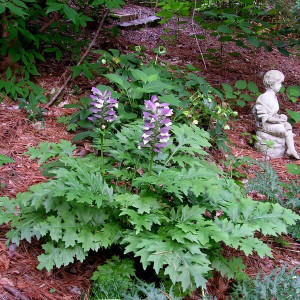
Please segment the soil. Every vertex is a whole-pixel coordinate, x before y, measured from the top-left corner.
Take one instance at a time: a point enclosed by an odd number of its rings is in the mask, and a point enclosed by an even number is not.
[[[300,61],[296,54],[285,57],[276,50],[267,53],[264,49],[239,48],[230,42],[223,47],[222,56],[216,62],[205,58],[203,62],[192,33],[206,36],[200,45],[201,51],[207,54],[209,48],[219,49],[220,45],[217,40],[199,26],[189,21],[185,24],[179,26],[175,20],[163,25],[121,31],[117,38],[100,38],[94,48],[117,48],[123,52],[131,51],[132,46],[139,45],[145,47],[145,51],[149,57],[156,58],[153,49],[161,45],[165,46],[167,51],[160,59],[174,65],[184,66],[191,64],[201,69],[198,75],[206,77],[207,81],[216,86],[226,83],[234,84],[236,80],[244,79],[254,81],[262,91],[262,75],[270,69],[280,69],[286,76],[285,85],[300,84]],[[83,263],[76,263],[52,272],[40,271],[36,269],[38,262],[36,258],[42,251],[37,240],[31,243],[23,242],[18,248],[13,245],[7,248],[5,234],[9,228],[3,225],[0,229],[0,299],[87,299],[91,284],[89,279],[96,266],[105,260],[103,254],[94,253]],[[25,112],[19,109],[17,105],[7,100],[0,104],[0,153],[12,157],[16,163],[0,166],[0,182],[6,184],[0,191],[0,196],[14,197],[17,193],[26,191],[29,186],[47,180],[41,175],[37,161],[31,160],[24,154],[30,146],[35,146],[44,141],[59,142],[60,139],[71,140],[73,135],[68,133],[64,125],[56,123],[57,117],[71,114],[73,109],[63,109],[61,105],[51,107],[44,115],[45,122],[32,122],[28,120]],[[224,249],[228,256],[237,255],[243,258],[248,276],[255,277],[259,271],[268,272],[275,267],[286,265],[297,268],[300,273],[300,245],[289,236],[285,236],[291,246],[285,247],[268,237],[261,238],[272,247],[274,259],[266,258],[262,259],[255,255],[245,256],[234,250]],[[254,132],[255,128],[250,103],[246,107],[240,108],[238,120],[230,123],[229,138],[233,143],[231,150],[236,157],[245,155],[260,160],[264,159],[263,155],[257,153],[249,143],[247,136],[240,135],[244,132]],[[67,65],[52,62],[38,66],[42,74],[38,83],[49,91],[55,86],[60,86],[64,81]],[[79,77],[68,85],[60,99],[64,103],[70,103],[89,92],[90,87],[105,81],[100,76],[92,81]],[[224,299],[233,283],[215,274],[214,278],[209,282],[208,291],[219,299]],[[284,181],[292,179],[299,181],[299,177],[287,173],[285,165],[291,161],[300,166],[300,162],[285,156],[279,159],[270,159],[269,162]],[[143,17],[153,15],[155,9],[133,5],[127,5],[122,9],[122,13],[135,13]],[[299,104],[292,104],[288,99],[280,98],[282,112],[287,108],[299,111]],[[292,127],[296,135],[295,142],[296,149],[300,154],[300,123]],[[171,28],[167,35],[177,34],[175,39],[162,39],[165,28]],[[73,96],[74,84],[81,90],[81,95]],[[213,153],[217,162],[225,157],[220,153]],[[240,56],[236,57],[229,56],[229,52],[240,52]],[[201,293],[197,291],[192,299],[199,299]],[[85,146],[77,148],[78,153]]]

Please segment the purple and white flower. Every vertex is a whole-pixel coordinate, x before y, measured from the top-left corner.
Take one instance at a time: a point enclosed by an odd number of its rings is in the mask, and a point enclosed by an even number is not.
[[[144,128],[144,132],[142,136],[143,140],[139,145],[139,150],[143,147],[150,147],[152,151],[159,153],[161,152],[161,149],[169,145],[168,141],[171,136],[169,132],[171,128],[172,123],[169,117],[173,116],[173,110],[169,108],[169,103],[159,103],[157,96],[152,96],[150,100],[145,100],[145,111],[143,111]]]
[[[102,92],[98,89],[94,87],[92,88],[92,92],[93,94],[89,96],[93,101],[90,102],[91,107],[90,110],[92,114],[88,119],[95,123],[100,124],[103,130],[105,127],[105,123],[110,123],[116,120],[117,119],[117,115],[115,109],[116,108],[118,108],[118,101],[112,98],[111,96],[111,92],[109,91]]]

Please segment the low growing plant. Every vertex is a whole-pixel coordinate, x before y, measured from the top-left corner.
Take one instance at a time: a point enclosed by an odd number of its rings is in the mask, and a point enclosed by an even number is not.
[[[105,264],[98,267],[91,278],[93,281],[92,294],[90,298],[91,300],[110,299],[119,299],[138,300],[142,299],[165,300],[178,300],[183,298],[174,296],[172,288],[167,292],[162,284],[159,289],[153,284],[146,283],[138,279],[135,274],[136,272],[133,265],[134,261],[127,258],[120,259],[120,258],[114,255],[111,259],[107,260]]]
[[[11,158],[2,154],[0,154],[0,167],[5,164],[10,163],[16,162],[14,160],[14,159]]]
[[[224,96],[225,98],[231,105],[236,106],[243,107],[245,106],[247,101],[255,101],[260,94],[260,93],[256,84],[255,83],[250,81],[248,82],[244,80],[240,80],[236,81],[235,86],[233,87],[229,84],[227,84],[223,83],[222,85],[224,92]]]
[[[278,175],[271,165],[265,162],[254,161],[253,163],[260,167],[260,171],[255,171],[255,177],[249,181],[248,186],[248,191],[254,190],[259,193],[265,196],[267,201],[274,203],[279,203],[285,207],[296,209],[300,208],[300,202],[299,197],[300,189],[298,181],[292,181],[288,183],[281,182]]]
[[[235,290],[232,294],[232,299],[239,299],[243,298],[248,300],[269,299],[279,300],[290,299],[298,299],[300,294],[300,276],[295,273],[295,269],[288,271],[286,267],[284,267],[281,269],[278,268],[273,270],[269,275],[258,273],[255,279],[251,280],[245,281],[235,286]],[[264,277],[261,279],[262,275]]]
[[[299,242],[300,242],[300,221],[297,221],[294,225],[288,226],[288,232],[293,238]]]
[[[111,259],[106,261],[104,265],[100,265],[94,273],[91,279],[93,281],[92,294],[91,300],[104,299],[128,299],[129,296],[133,296],[138,290],[137,285],[137,279],[135,274],[134,261],[127,258],[120,260],[120,258],[114,255]]]

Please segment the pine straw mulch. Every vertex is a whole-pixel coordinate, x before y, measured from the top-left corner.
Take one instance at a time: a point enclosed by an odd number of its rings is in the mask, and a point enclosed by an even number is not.
[[[0,299],[18,299],[27,296],[31,299],[79,299],[81,294],[89,288],[89,279],[95,268],[94,264],[89,264],[87,259],[84,264],[78,263],[66,268],[51,272],[39,271],[36,268],[38,262],[36,258],[42,251],[41,247],[37,241],[33,241],[33,243],[22,242],[20,247],[10,246],[8,249],[5,244],[5,234],[8,230],[8,226],[1,226],[0,231]],[[26,114],[13,105],[1,103],[0,106],[0,117],[1,121],[0,132],[0,145],[1,153],[14,159],[15,163],[1,166],[0,182],[5,184],[5,188],[0,190],[0,196],[6,196],[13,197],[19,192],[25,192],[29,186],[46,180],[39,171],[37,162],[29,160],[23,153],[27,151],[29,147],[36,146],[41,142],[49,141],[52,142],[58,142],[62,139],[71,141],[72,135],[67,132],[64,126],[56,122],[57,117],[70,112],[56,107],[51,108],[46,114],[44,124],[40,122],[34,123],[28,121]],[[6,289],[10,289],[15,296],[12,296]],[[23,291],[19,296],[18,291]]]
[[[174,20],[167,24],[156,27],[122,31],[117,40],[107,40],[101,38],[101,43],[96,46],[102,49],[102,43],[106,43],[107,48],[117,48],[126,52],[130,45],[145,45],[147,55],[154,57],[152,50],[161,44],[167,47],[167,54],[162,58],[169,63],[184,66],[192,64],[203,69],[198,75],[207,77],[208,82],[219,86],[223,81],[232,84],[238,79],[253,80],[263,91],[262,80],[263,74],[270,69],[280,69],[286,76],[287,85],[298,84],[300,80],[300,68],[299,59],[294,55],[286,58],[276,51],[269,53],[261,49],[255,50],[238,48],[232,43],[226,44],[222,58],[215,63],[206,59],[207,69],[205,70],[195,43],[191,35],[193,28],[189,21],[183,29],[179,29]],[[7,249],[5,235],[8,230],[8,226],[1,226],[0,231],[0,300],[21,299],[34,299],[38,300],[47,299],[72,299],[89,298],[85,292],[89,292],[90,284],[89,279],[96,266],[105,260],[105,255],[92,253],[83,263],[75,263],[63,268],[50,272],[35,270],[38,264],[37,257],[42,251],[39,243],[35,240],[30,244],[23,241],[19,247],[11,246]],[[0,189],[0,196],[14,197],[17,193],[26,191],[29,186],[46,180],[39,171],[37,162],[29,160],[23,153],[27,151],[30,146],[36,146],[43,141],[58,142],[62,139],[71,140],[72,135],[67,132],[64,126],[56,122],[56,118],[62,115],[69,114],[73,111],[57,107],[53,107],[46,113],[44,126],[40,123],[33,123],[27,120],[26,114],[10,103],[0,104],[0,153],[12,157],[16,163],[0,166],[0,182],[6,185],[4,189]],[[268,258],[261,259],[256,255],[245,256],[240,251],[224,248],[224,255],[231,257],[235,255],[241,257],[246,267],[246,273],[253,278],[260,270],[268,273],[275,267],[286,265],[290,268],[295,267],[300,271],[300,245],[288,236],[284,236],[290,243],[290,247],[284,247],[276,242],[273,238],[263,237],[262,239],[271,246],[274,259]],[[254,132],[254,124],[251,112],[251,104],[239,110],[239,120],[230,123],[231,130],[227,132],[230,139],[235,145],[230,147],[235,156],[248,156],[260,160],[266,159],[248,144],[247,137],[240,134],[244,132]],[[45,89],[50,90],[55,85],[60,86],[64,79],[63,63],[58,70],[53,63],[39,66],[43,75],[39,82]],[[214,277],[208,284],[208,291],[223,300],[230,290],[233,282],[223,278],[216,273]],[[300,179],[287,173],[285,165],[293,161],[300,166],[300,161],[296,161],[288,157],[277,159],[270,159],[269,161],[283,181]],[[204,53],[210,48],[219,46],[218,42],[200,27],[196,26],[196,33],[206,35],[206,40],[200,44]],[[103,82],[103,78],[95,78],[92,83],[80,76],[74,81],[82,91],[81,97],[99,80]],[[146,17],[154,13],[153,9],[140,7],[135,5],[128,5],[124,8],[124,12],[137,12]],[[164,40],[160,37],[165,27],[171,27],[171,33],[178,32],[178,39],[174,42]],[[296,149],[300,153],[300,128],[299,124],[294,127]],[[60,99],[72,101],[77,96],[69,96],[73,86],[69,85]],[[297,110],[298,105],[292,104],[286,99],[280,99],[282,109],[288,108]],[[240,56],[236,58],[229,56],[229,52],[240,51]],[[193,298],[198,300],[201,294],[198,290]],[[224,159],[220,154],[215,154],[215,160]]]

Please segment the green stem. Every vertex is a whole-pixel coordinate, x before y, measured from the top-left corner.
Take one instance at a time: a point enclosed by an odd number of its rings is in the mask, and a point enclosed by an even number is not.
[[[102,132],[100,137],[101,147],[100,145],[101,149],[101,172],[103,176],[104,174],[104,162],[103,149],[103,145],[104,135]]]
[[[152,170],[153,161],[155,154],[155,153],[151,151],[150,157],[149,170],[149,176],[151,176]]]

